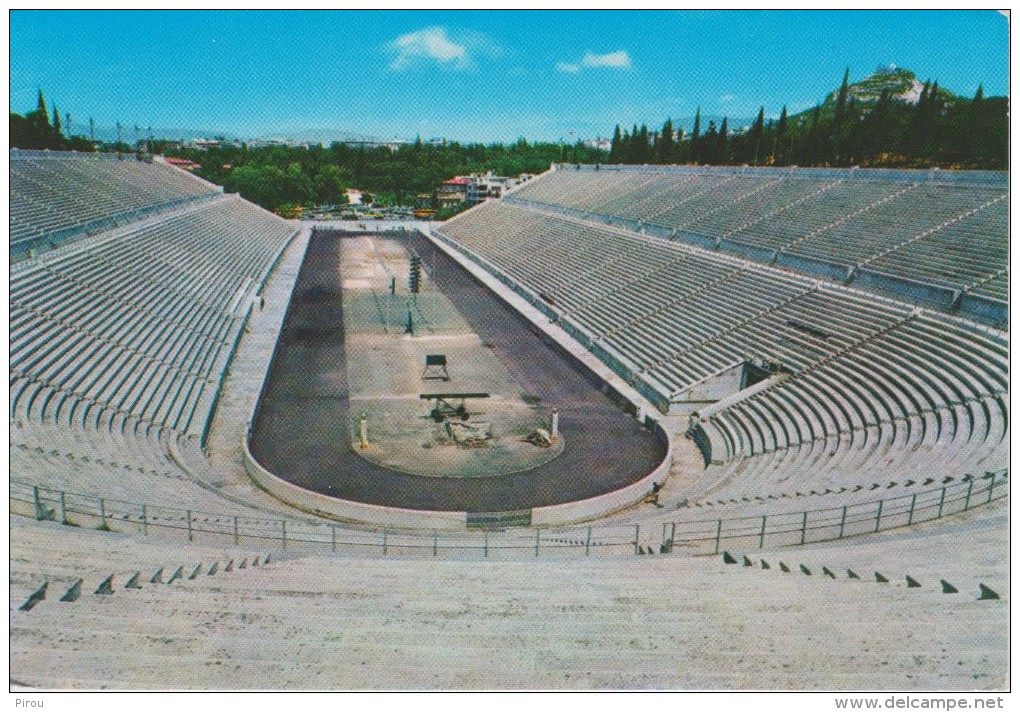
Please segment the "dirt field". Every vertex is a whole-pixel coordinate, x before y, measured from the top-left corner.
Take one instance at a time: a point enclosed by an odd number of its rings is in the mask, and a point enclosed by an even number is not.
[[[404,245],[380,239],[320,232],[313,236],[295,289],[253,427],[250,449],[270,471],[302,487],[342,498],[397,507],[477,512],[512,511],[582,499],[615,490],[641,478],[660,463],[666,449],[653,434],[624,413],[591,381],[530,328],[527,322],[416,232],[401,239],[422,257],[428,283],[413,314],[417,334],[406,336],[406,267],[400,268]],[[500,445],[482,454],[464,455],[454,448],[421,447],[435,436],[433,425],[421,418],[429,409],[414,391],[448,392],[459,389],[492,391],[494,398],[467,404],[500,435]],[[564,447],[558,455],[516,442],[518,435],[545,422],[552,407],[559,408]],[[419,380],[424,353],[449,353],[453,378],[449,383]],[[371,461],[354,453],[357,414],[368,414]],[[397,296],[377,287],[388,282],[383,262],[398,281]],[[345,322],[358,332],[345,337]]]

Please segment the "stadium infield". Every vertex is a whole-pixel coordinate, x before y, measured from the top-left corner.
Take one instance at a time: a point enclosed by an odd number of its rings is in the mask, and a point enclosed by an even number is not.
[[[532,421],[555,406],[559,410],[563,449],[556,457],[524,470],[509,457],[496,465],[491,473],[474,470],[471,477],[401,472],[361,457],[351,445],[362,404],[359,384],[351,386],[347,353],[367,348],[380,334],[351,335],[356,345],[349,344],[344,322],[368,324],[370,320],[345,318],[346,309],[366,311],[363,304],[345,304],[343,256],[346,241],[362,239],[358,235],[318,230],[312,236],[292,297],[252,427],[249,446],[256,459],[277,477],[314,492],[363,503],[420,510],[484,512],[509,512],[575,501],[609,493],[643,478],[664,460],[667,445],[610,399],[604,384],[565,357],[518,314],[419,233],[400,235],[406,247],[420,255],[427,277],[459,315],[444,319],[440,330],[467,333],[480,342],[499,366],[488,373],[502,371],[527,403],[535,406]],[[429,332],[430,307],[421,305],[419,331],[423,343],[437,334]],[[420,449],[421,427],[431,427],[417,416],[418,428],[404,437]],[[418,339],[394,333],[385,335],[403,345]],[[384,316],[384,329],[398,331],[402,323]],[[364,280],[353,276],[348,286],[364,286]],[[366,364],[364,352],[354,361]],[[423,384],[424,389],[446,390]]]

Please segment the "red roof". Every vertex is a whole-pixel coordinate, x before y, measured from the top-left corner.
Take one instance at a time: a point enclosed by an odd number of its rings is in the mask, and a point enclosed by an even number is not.
[[[473,182],[471,178],[465,177],[457,177],[444,181],[444,184],[461,185],[469,185]]]

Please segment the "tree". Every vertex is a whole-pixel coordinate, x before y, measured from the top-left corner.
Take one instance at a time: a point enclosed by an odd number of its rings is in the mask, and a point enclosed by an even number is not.
[[[748,146],[753,148],[753,154],[751,160],[751,165],[757,165],[758,161],[761,143],[764,131],[764,107],[762,106],[750,133],[748,142]]]
[[[671,119],[667,118],[664,124],[660,135],[656,145],[657,158],[657,162],[661,164],[667,164],[671,162],[674,155],[674,132]]]
[[[702,140],[702,145],[699,151],[700,160],[707,164],[712,165],[716,165],[719,146],[719,138],[716,126],[714,120],[710,120],[708,130]]]
[[[786,137],[788,119],[787,108],[784,104],[776,129],[772,150],[771,163],[782,166],[784,157],[784,149],[783,142]]]
[[[346,193],[347,187],[344,173],[340,167],[334,164],[327,164],[320,169],[313,180],[313,200],[319,204],[340,204],[346,200]]]
[[[651,153],[648,128],[643,123],[638,134],[635,151],[634,162],[641,164],[650,163]]]
[[[822,139],[821,135],[822,131],[820,125],[821,105],[816,105],[812,115],[806,143],[805,156],[806,160],[803,162],[809,165],[821,165],[824,163],[822,146],[821,145]]]
[[[700,133],[701,117],[700,106],[698,106],[696,112],[692,133],[691,144],[691,161],[696,164],[700,162],[701,157],[700,144]]]
[[[729,164],[728,122],[728,118],[724,116],[720,129],[718,139],[718,143],[716,151],[716,162],[719,164]]]
[[[847,67],[844,76],[841,86],[838,93],[835,111],[834,119],[836,130],[841,126],[844,118],[847,104],[848,92],[849,67]]]
[[[609,163],[622,163],[621,157],[622,149],[622,139],[620,125],[616,124],[611,143],[609,158]]]

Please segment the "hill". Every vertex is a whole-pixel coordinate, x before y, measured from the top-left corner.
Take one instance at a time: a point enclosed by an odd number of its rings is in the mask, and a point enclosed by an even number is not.
[[[885,91],[891,99],[909,104],[917,104],[926,83],[919,81],[913,71],[893,65],[876,68],[874,73],[863,79],[848,85],[848,99],[859,102],[870,103],[877,102]],[[960,98],[952,92],[936,85],[936,94],[945,101],[952,101]],[[838,99],[839,87],[826,97],[824,105],[835,105]]]

